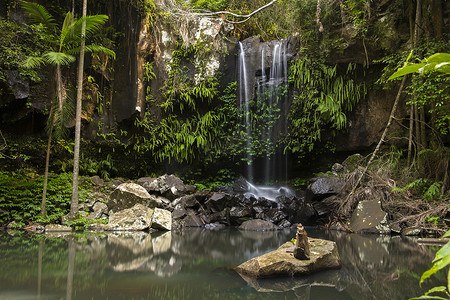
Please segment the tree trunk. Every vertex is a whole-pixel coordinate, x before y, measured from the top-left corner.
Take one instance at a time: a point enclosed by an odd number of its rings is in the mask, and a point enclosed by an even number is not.
[[[411,164],[412,153],[413,135],[413,127],[414,121],[413,123],[414,117],[414,112],[413,105],[411,105],[410,107],[410,111],[409,130],[409,137],[408,150],[408,154],[407,165],[410,166]]]
[[[418,109],[416,104],[414,104],[415,126],[415,133],[416,143],[418,151],[422,150],[422,144],[420,130],[419,120],[419,116]]]
[[[44,177],[43,194],[41,204],[41,213],[42,217],[46,217],[46,197],[48,181],[49,163],[51,146],[52,134],[53,125],[52,123],[48,139],[47,148]]]
[[[427,148],[428,143],[427,145],[426,128],[425,111],[425,107],[421,107],[420,111],[419,109],[420,123],[420,130],[422,147],[425,148]]]
[[[431,11],[432,21],[433,25],[434,35],[437,40],[441,40],[443,35],[443,18],[442,1],[440,0],[433,0],[431,5]]]
[[[75,137],[74,153],[73,182],[72,194],[71,203],[71,207],[69,215],[69,219],[74,219],[78,211],[78,179],[79,167],[80,145],[81,121],[82,99],[83,77],[84,61],[85,43],[86,21],[84,21],[82,25],[81,35],[80,54],[78,70],[77,87],[76,110]],[[83,0],[83,17],[85,18],[87,14],[87,0]]]

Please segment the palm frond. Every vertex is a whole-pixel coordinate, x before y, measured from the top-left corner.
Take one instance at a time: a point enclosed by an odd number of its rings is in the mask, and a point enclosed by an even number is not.
[[[55,20],[50,14],[42,5],[35,3],[24,1],[20,1],[20,3],[22,7],[26,12],[30,18],[32,22],[36,23],[40,23],[50,30],[53,30],[57,25]]]
[[[30,56],[26,58],[26,59],[23,66],[26,68],[32,69],[37,68],[47,63],[46,59],[42,57],[36,57]]]
[[[81,32],[82,24],[85,19],[86,22],[86,36],[85,34],[86,39],[88,39],[93,35],[98,32],[102,25],[106,23],[108,19],[108,16],[104,15],[91,15],[93,16],[89,16],[83,17],[79,19],[73,24],[73,28],[74,38],[78,40],[81,40]]]
[[[75,21],[74,17],[72,16],[71,12],[68,12],[66,15],[61,31],[60,38],[60,52],[64,46],[64,44],[65,46],[70,38],[71,40],[71,36],[73,35],[73,25]]]
[[[85,48],[85,52],[94,53],[102,52],[103,53],[113,58],[114,60],[116,57],[116,55],[114,51],[105,47],[101,45],[93,44],[89,45],[86,45]],[[67,52],[68,53],[73,55],[79,53],[80,49],[79,47],[75,48],[74,48]]]
[[[44,53],[43,57],[49,64],[56,65],[68,65],[73,62],[77,59],[73,56],[62,52],[51,52]]]

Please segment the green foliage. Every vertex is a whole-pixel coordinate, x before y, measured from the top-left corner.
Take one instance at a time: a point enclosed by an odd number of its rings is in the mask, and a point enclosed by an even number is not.
[[[7,82],[7,71],[18,71],[19,75],[24,78],[36,82],[40,81],[36,71],[24,67],[23,62],[26,58],[26,57],[35,53],[42,53],[45,49],[47,43],[48,45],[49,34],[45,31],[43,26],[39,25],[20,25],[6,20],[0,19],[0,35],[2,38],[2,42],[0,45],[0,82]],[[0,89],[0,95],[3,93]]]
[[[330,128],[336,130],[342,130],[346,128],[347,124],[346,112],[351,111],[358,101],[364,97],[366,93],[366,89],[364,83],[359,84],[354,81],[357,74],[355,65],[349,64],[346,71],[338,72],[338,66],[331,67],[318,60],[313,60],[307,56],[303,56],[291,65],[291,72],[290,79],[299,90],[299,94],[295,97],[289,118],[290,123],[292,127],[292,132],[288,147],[294,152],[298,152],[301,156],[312,151],[316,142],[320,141],[323,129]]]
[[[213,49],[209,45],[203,42],[199,42],[186,48],[180,42],[173,52],[170,66],[169,77],[165,82],[162,90],[164,100],[161,106],[164,113],[162,119],[157,122],[148,110],[143,117],[135,119],[135,126],[142,131],[133,136],[133,149],[138,153],[151,152],[155,160],[159,162],[172,159],[178,162],[190,162],[201,157],[211,157],[222,145],[220,138],[221,134],[220,127],[223,116],[218,114],[217,105],[213,105],[213,101],[218,95],[218,77],[207,74],[206,59]],[[154,77],[151,66],[149,64],[146,70],[148,80]],[[191,70],[187,65],[194,65],[195,76],[190,75]]]
[[[368,11],[369,4],[370,0],[345,0],[343,3],[343,7],[347,9],[351,17],[353,25],[359,29],[363,36],[367,35],[368,27],[368,16],[370,15],[370,11]]]
[[[27,173],[23,171],[19,172],[6,172],[2,171],[0,174],[0,224],[4,224],[13,221],[24,225],[30,222],[43,222],[45,223],[54,222],[64,215],[67,214],[70,208],[70,201],[72,190],[71,180],[73,175],[69,173],[55,174],[50,174],[48,183],[47,200],[47,209],[48,215],[45,219],[40,216],[42,195],[43,182],[44,178],[33,172]],[[83,184],[81,184],[80,201],[84,201],[88,195],[91,186],[87,181]]]
[[[420,279],[420,285],[428,278],[436,273],[441,270],[446,268],[450,262],[450,242],[446,243],[436,254],[433,260],[433,266],[428,270],[423,273]],[[443,286],[433,287],[423,295],[419,297],[411,298],[412,299],[446,299],[450,298],[450,269],[448,272],[447,280],[448,286]],[[440,296],[432,295],[438,293],[445,294],[445,298]],[[447,231],[443,237],[450,237],[450,231]]]
[[[90,225],[98,223],[105,224],[107,224],[108,220],[104,219],[93,220],[84,217],[79,214],[77,214],[76,218],[72,220],[66,220],[63,225],[69,226],[75,231],[88,231]]]
[[[399,68],[396,72],[389,77],[389,80],[391,80],[408,74],[417,73],[422,75],[427,72],[438,71],[448,75],[450,72],[450,54],[446,53],[436,53],[418,63],[410,63],[406,62],[403,67]],[[412,50],[410,55],[412,55]]]
[[[437,201],[442,196],[441,191],[442,182],[431,182],[429,179],[419,178],[406,185],[405,187],[393,187],[391,191],[401,193],[411,193],[418,196],[427,201]]]

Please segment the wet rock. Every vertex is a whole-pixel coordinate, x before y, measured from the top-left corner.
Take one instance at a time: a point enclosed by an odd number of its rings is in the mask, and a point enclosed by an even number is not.
[[[217,212],[222,211],[228,205],[232,205],[231,201],[232,197],[231,195],[224,193],[218,192],[214,192],[205,203],[207,209],[214,213]]]
[[[19,71],[13,70],[6,70],[5,72],[6,74],[7,82],[11,88],[12,91],[14,95],[15,99],[22,99],[27,98],[30,94],[29,80],[28,80],[20,75]]]
[[[326,176],[322,176],[311,180],[313,181],[309,187],[309,188],[314,195],[315,196],[326,196],[332,194],[338,194],[341,190],[344,184],[344,181],[338,177]]]
[[[333,212],[334,208],[332,204],[336,199],[336,196],[334,195],[324,199],[321,201],[316,201],[313,203],[313,207],[314,209],[317,213],[318,217],[324,217],[328,215]]]
[[[114,214],[110,215],[109,222],[108,226],[113,230],[143,230],[147,229],[151,227],[151,223],[153,211],[152,209],[141,204],[136,204],[131,208],[122,210]]]
[[[227,226],[226,225],[216,222],[217,223],[213,223],[207,224],[205,225],[205,229],[214,230],[218,230],[223,229]]]
[[[191,208],[197,206],[199,206],[199,204],[195,196],[196,195],[189,195],[187,196],[179,197],[172,202],[172,206],[177,206],[179,205],[185,208]]]
[[[368,197],[368,199],[359,202],[356,208],[353,213],[350,222],[349,227],[353,232],[369,233],[390,234],[390,229],[387,222],[387,213],[382,210],[380,200],[373,197]],[[365,193],[369,196],[371,195],[371,189],[366,189]]]
[[[107,205],[109,209],[115,212],[133,207],[137,203],[144,205],[148,207],[159,207],[162,205],[162,201],[155,196],[151,195],[141,186],[137,184],[133,183],[123,183],[117,187],[111,195]]]
[[[284,244],[276,250],[254,258],[242,264],[235,268],[238,273],[257,278],[288,276],[299,276],[314,273],[323,270],[339,268],[341,265],[336,243],[331,241],[309,238],[309,242],[311,255],[309,260],[300,260],[295,258],[292,253],[285,252],[293,246],[292,242],[288,242]]]
[[[36,223],[25,227],[24,230],[35,233],[41,233],[45,232],[45,227],[43,225]]]
[[[155,229],[168,230],[170,231],[172,226],[172,215],[170,211],[162,209],[156,208],[155,208],[153,212],[152,218],[151,221],[151,227]]]
[[[276,224],[280,223],[281,221],[288,218],[288,215],[282,211],[277,209],[270,209],[265,212],[265,216],[271,220],[271,222],[275,223]]]
[[[282,220],[279,224],[278,222],[278,227],[283,228],[288,228],[292,226],[292,223],[287,220]]]
[[[95,185],[99,186],[103,186],[105,183],[103,179],[96,175],[91,177],[91,180]]]
[[[116,178],[118,179],[113,180],[111,184],[112,188],[116,188],[122,184],[125,183],[125,180],[121,178]]]
[[[223,211],[215,213],[209,215],[210,221],[211,222],[217,222],[226,224],[230,225],[230,220],[229,211],[228,209],[224,209]]]
[[[203,221],[202,220],[199,216],[191,214],[190,214],[184,218],[182,223],[183,225],[183,227],[203,227],[204,225]]]
[[[152,180],[145,180],[141,178],[138,182],[142,182],[142,186],[150,193],[158,193],[165,196],[170,199],[174,199],[185,194],[186,193],[186,189],[181,179],[173,175],[168,175],[166,174],[164,175]]]
[[[73,229],[69,226],[60,225],[56,224],[49,224],[45,226],[45,232],[71,232],[72,230]]]
[[[240,230],[251,231],[270,231],[279,230],[280,228],[272,223],[272,222],[267,221],[258,219],[252,219],[254,220],[249,220],[242,223],[239,227]]]
[[[403,228],[400,233],[404,236],[417,236],[421,235],[423,230],[421,228],[415,227],[409,227],[407,228]]]
[[[251,211],[249,208],[243,207],[232,207],[229,212],[230,222],[231,220],[232,224],[239,225],[243,222],[251,218],[252,216]]]
[[[175,207],[172,213],[172,218],[177,219],[183,218],[183,217],[187,215],[187,210],[180,204],[176,206]]]
[[[336,176],[346,173],[347,171],[346,166],[345,168],[342,164],[336,163],[334,164],[333,165],[331,169],[332,173],[332,174]]]
[[[101,218],[102,214],[106,214],[108,212],[108,208],[106,204],[101,202],[97,202],[92,206],[93,212],[90,213],[89,216],[90,219],[97,219]]]
[[[361,154],[354,154],[347,157],[342,164],[349,172],[353,172],[358,166],[362,165],[364,158]]]

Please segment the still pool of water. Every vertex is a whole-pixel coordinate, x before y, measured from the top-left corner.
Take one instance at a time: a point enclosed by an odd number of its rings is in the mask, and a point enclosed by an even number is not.
[[[409,239],[396,237],[348,234],[333,232],[329,233],[313,228],[307,228],[309,236],[330,239],[337,242],[343,266],[340,270],[326,271],[306,277],[257,280],[245,280],[229,268],[254,257],[275,249],[280,245],[294,237],[294,231],[264,232],[244,232],[232,228],[218,231],[199,229],[188,229],[178,232],[154,233],[137,232],[133,233],[121,232],[93,235],[69,235],[57,237],[16,232],[12,233],[0,232],[0,299],[301,299],[405,299],[422,294],[429,286],[419,287],[418,282],[421,274],[429,267],[434,255],[433,249],[426,248]],[[445,273],[439,278],[434,278],[428,283],[432,286],[445,283]]]

